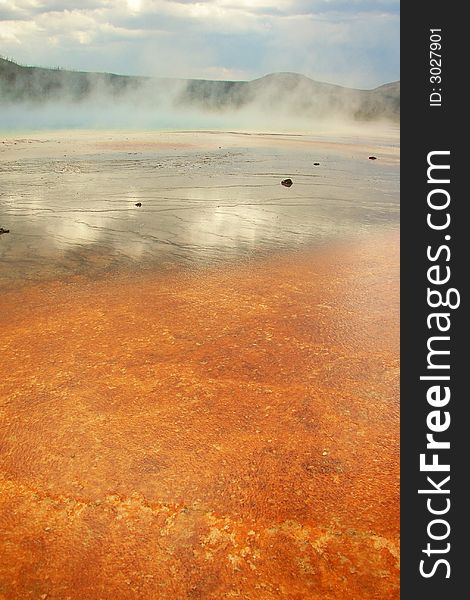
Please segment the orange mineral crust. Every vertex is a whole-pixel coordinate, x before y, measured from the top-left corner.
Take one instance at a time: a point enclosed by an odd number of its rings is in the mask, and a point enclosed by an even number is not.
[[[1,399],[1,533],[0,597],[6,599],[247,599],[383,600],[399,598],[398,236],[393,233],[326,249],[189,273],[122,275],[99,281],[77,279],[44,283],[3,292],[0,297]]]

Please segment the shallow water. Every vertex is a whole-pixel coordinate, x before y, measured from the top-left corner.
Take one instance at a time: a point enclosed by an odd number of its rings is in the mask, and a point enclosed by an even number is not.
[[[319,250],[193,272],[118,276],[97,280],[76,278],[5,290],[0,295],[0,394],[2,458],[0,468],[0,578],[6,598],[22,598],[217,600],[223,598],[333,600],[397,600],[399,596],[399,437],[398,234],[393,232]]]
[[[314,246],[333,240],[375,232],[378,227],[398,227],[398,169],[396,160],[390,160],[391,147],[380,147],[379,160],[370,161],[363,147],[355,139],[348,143],[321,143],[307,136],[244,136],[240,134],[168,134],[163,142],[160,135],[97,135],[84,141],[72,133],[64,137],[9,138],[1,145],[0,160],[0,226],[11,231],[0,237],[1,280],[47,278],[79,273],[96,274],[117,268],[171,267],[176,265],[192,267]],[[289,189],[279,184],[284,177],[291,177],[295,184]],[[369,146],[377,153],[377,142],[370,141]]]
[[[6,139],[0,145],[0,226],[11,230],[1,236],[0,351],[0,444],[4,449],[0,469],[0,579],[7,597],[182,599],[259,598],[396,600],[399,594],[399,325],[398,149],[394,140],[195,133],[165,134],[66,133]],[[295,182],[289,190],[279,184],[287,176]]]

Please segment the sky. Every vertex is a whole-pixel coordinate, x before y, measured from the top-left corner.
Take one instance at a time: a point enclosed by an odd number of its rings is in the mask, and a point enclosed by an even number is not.
[[[289,71],[304,74],[316,80],[362,88],[370,88],[399,79],[399,0],[84,0],[78,1],[56,0],[0,0],[0,54],[22,64],[90,71],[106,71],[120,74],[213,79],[250,80],[272,72]]]

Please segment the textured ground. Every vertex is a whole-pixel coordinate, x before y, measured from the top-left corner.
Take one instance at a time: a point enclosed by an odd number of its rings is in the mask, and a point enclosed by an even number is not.
[[[398,236],[393,232],[322,250],[186,273],[122,276],[93,282],[78,277],[5,291],[0,295],[1,501],[0,598],[11,599],[239,599],[386,600],[399,598],[398,279]]]
[[[329,136],[182,132],[165,134],[157,132],[52,132],[23,138],[7,137],[0,144],[0,226],[11,232],[0,236],[0,289],[22,280],[56,279],[79,273],[91,277],[117,269],[192,268],[257,256],[271,257],[274,253],[306,248],[377,232],[384,226],[399,228],[398,136],[354,137],[346,136],[335,141]],[[289,189],[280,185],[280,180],[291,177],[295,184]],[[367,158],[372,154],[378,157],[374,162]]]

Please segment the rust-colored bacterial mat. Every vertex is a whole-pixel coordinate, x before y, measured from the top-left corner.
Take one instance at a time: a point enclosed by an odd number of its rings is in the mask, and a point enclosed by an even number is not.
[[[392,233],[313,252],[189,273],[125,275],[97,281],[76,279],[38,284],[3,292],[0,297],[1,397],[1,533],[0,598],[10,599],[246,599],[383,600],[399,598],[399,567],[398,236]]]

